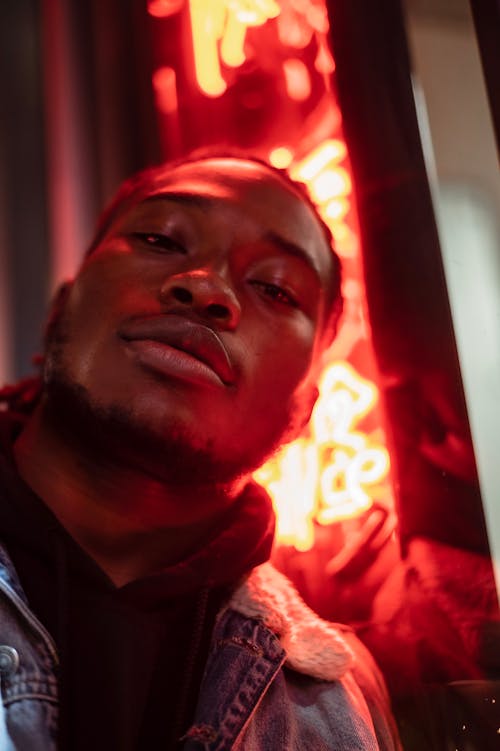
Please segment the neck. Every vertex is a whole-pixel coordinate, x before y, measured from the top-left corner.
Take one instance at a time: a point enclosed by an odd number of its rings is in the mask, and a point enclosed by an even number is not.
[[[84,447],[60,432],[49,417],[46,405],[42,401],[15,444],[14,454],[19,473],[23,479],[51,510],[73,538],[96,562],[117,586],[156,572],[185,558],[200,548],[219,522],[221,517],[241,490],[243,481],[221,488],[198,483],[173,487],[130,462],[102,455],[103,451],[93,451],[89,441]]]

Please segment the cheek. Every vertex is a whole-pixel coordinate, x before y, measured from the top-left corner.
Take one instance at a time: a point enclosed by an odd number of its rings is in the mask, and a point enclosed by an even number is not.
[[[306,318],[295,322],[288,322],[284,325],[267,329],[266,334],[261,346],[256,348],[255,362],[255,369],[266,377],[272,375],[274,381],[294,387],[298,385],[308,373],[312,358],[315,332],[313,323]]]
[[[103,296],[93,290],[89,291],[82,289],[81,295],[76,294],[66,312],[64,324],[69,340],[68,344],[71,348],[73,356],[78,356],[82,358],[88,358],[99,347],[99,343],[105,338],[106,332],[109,327],[110,307],[112,301],[108,299],[104,305]]]
[[[76,282],[69,296],[58,327],[62,349],[60,355],[66,372],[83,385],[87,385],[92,378],[101,377],[106,373],[106,369],[111,369],[116,355],[114,351],[117,314],[120,308],[120,301],[123,297],[119,289],[108,284],[102,279],[95,280],[83,274]]]
[[[73,330],[81,334],[89,341],[95,333],[96,338],[107,329],[116,328],[121,318],[129,311],[147,309],[151,307],[150,279],[134,265],[134,259],[131,254],[126,254],[122,251],[105,251],[81,271],[74,284],[68,299],[65,312]]]
[[[309,375],[314,345],[314,324],[306,319],[293,325],[290,324],[266,328],[264,336],[250,338],[246,360],[249,366],[245,370],[245,389],[248,394],[249,408],[257,410],[264,415],[267,411],[274,413],[288,407],[296,392]]]

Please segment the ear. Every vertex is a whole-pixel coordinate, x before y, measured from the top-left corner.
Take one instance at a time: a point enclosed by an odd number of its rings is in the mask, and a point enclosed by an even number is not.
[[[44,330],[43,338],[44,346],[50,341],[52,333],[56,324],[59,319],[64,308],[68,297],[73,285],[73,281],[69,280],[61,284],[57,289],[49,305],[49,310]]]

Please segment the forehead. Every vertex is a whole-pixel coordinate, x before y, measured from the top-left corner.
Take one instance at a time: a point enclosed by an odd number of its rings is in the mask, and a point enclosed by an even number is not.
[[[277,175],[263,165],[254,162],[229,158],[218,158],[201,160],[158,171],[137,197],[133,205],[126,208],[121,215],[121,223],[125,217],[135,213],[138,207],[152,202],[161,209],[161,198],[165,198],[165,211],[169,210],[172,201],[188,207],[201,208],[203,216],[211,221],[226,224],[228,233],[236,234],[253,233],[257,239],[264,235],[281,239],[291,248],[295,247],[306,255],[324,282],[329,278],[332,266],[331,250],[317,217],[302,196]]]
[[[208,159],[182,164],[172,169],[166,168],[163,172],[158,171],[150,186],[145,188],[145,196],[153,196],[172,189],[184,190],[212,198],[214,201],[227,202],[238,201],[242,207],[249,209],[261,204],[265,198],[271,201],[271,214],[275,207],[282,206],[300,208],[302,213],[314,222],[314,215],[297,191],[269,169],[258,163],[240,159],[220,158],[218,159]]]

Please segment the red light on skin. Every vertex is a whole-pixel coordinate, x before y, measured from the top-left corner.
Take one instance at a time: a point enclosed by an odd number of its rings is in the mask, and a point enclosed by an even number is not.
[[[178,104],[176,84],[176,74],[173,68],[166,66],[158,69],[154,72],[152,78],[156,104],[158,110],[167,114],[171,114],[176,112],[178,108]]]
[[[285,82],[288,96],[293,100],[298,101],[304,101],[310,96],[311,90],[311,83],[309,73],[307,67],[302,61],[297,58],[289,58],[283,62],[283,70],[285,78]]]
[[[281,169],[285,169],[291,164],[293,157],[292,152],[286,147],[277,147],[269,153],[269,162],[275,167]]]
[[[156,18],[165,18],[178,12],[181,10],[184,4],[184,0],[149,0],[147,10],[150,15]]]

